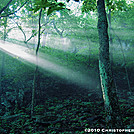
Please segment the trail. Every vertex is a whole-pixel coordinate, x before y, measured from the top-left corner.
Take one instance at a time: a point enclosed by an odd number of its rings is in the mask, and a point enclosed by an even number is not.
[[[56,75],[68,81],[83,87],[84,88],[90,89],[92,90],[96,89],[97,86],[96,83],[97,80],[95,78],[91,78],[90,76],[83,74],[79,71],[79,72],[68,68],[54,63],[49,61],[44,58],[46,57],[42,58],[38,57],[38,66],[47,71],[51,72]],[[0,50],[1,50],[8,54],[12,56],[15,56],[20,58],[26,61],[35,65],[37,64],[36,61],[36,56],[33,54],[28,53],[28,48],[27,48],[23,46],[17,45],[12,43],[0,41]]]

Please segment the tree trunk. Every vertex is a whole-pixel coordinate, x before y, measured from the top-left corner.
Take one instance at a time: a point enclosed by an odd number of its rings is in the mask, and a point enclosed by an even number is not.
[[[113,65],[113,38],[111,32],[111,27],[112,29],[111,24],[111,9],[109,9],[108,19],[109,25],[109,31],[110,39],[109,40],[111,48],[110,55],[111,65]]]
[[[5,54],[6,53],[2,52],[2,59],[0,71],[0,95],[4,94],[3,93],[3,90],[2,79],[4,75],[5,71],[4,73],[5,59]],[[4,44],[7,36],[7,18],[8,17],[4,18],[4,29],[3,36]]]
[[[103,94],[104,104],[105,104],[106,120],[107,128],[123,128],[121,115],[120,114],[120,110],[117,97],[116,90],[113,79],[112,74],[111,65],[110,67],[109,50],[109,45],[108,28],[108,24],[106,16],[105,5],[104,0],[99,0],[97,1],[98,17],[98,24],[99,42],[99,67],[101,83],[101,86]]]
[[[5,41],[7,37],[7,18],[8,17],[4,18],[4,27],[3,40]]]
[[[39,26],[38,39],[38,44],[36,50],[36,68],[34,74],[33,84],[32,95],[31,109],[31,116],[33,116],[34,112],[34,104],[35,98],[35,94],[36,88],[35,90],[36,86],[35,87],[36,83],[36,79],[38,70],[38,52],[40,44],[40,37],[41,33],[40,35],[41,31],[40,33],[41,29],[41,16],[42,10],[41,8],[39,15]]]
[[[3,93],[3,88],[2,79],[5,73],[4,71],[5,61],[5,54],[6,53],[2,52],[2,58],[0,72],[0,95],[4,94]]]

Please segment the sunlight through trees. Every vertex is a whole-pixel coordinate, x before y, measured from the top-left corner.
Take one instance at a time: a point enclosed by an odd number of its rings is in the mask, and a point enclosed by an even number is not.
[[[0,133],[60,133],[76,133],[83,134],[86,132],[104,132],[105,130],[114,132],[120,129],[122,132],[133,131],[134,123],[133,113],[134,97],[133,99],[134,85],[133,79],[134,77],[134,59],[133,55],[134,43],[133,31],[134,27],[134,1],[124,0],[49,0],[0,0],[0,86]]]

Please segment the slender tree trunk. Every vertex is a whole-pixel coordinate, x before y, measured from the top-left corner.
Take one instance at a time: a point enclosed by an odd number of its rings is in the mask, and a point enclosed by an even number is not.
[[[40,40],[41,30],[41,16],[42,10],[41,8],[39,15],[39,27],[38,40],[38,44],[36,50],[36,56],[38,56],[38,52],[40,44]]]
[[[118,40],[119,44],[121,48],[121,51],[123,55],[124,69],[125,69],[127,82],[130,93],[130,96],[132,91],[129,78],[128,71],[126,65],[127,62],[126,61],[125,52],[124,52],[122,44],[120,39],[118,35],[116,35],[115,31],[112,29]]]
[[[33,84],[32,95],[31,109],[31,116],[33,116],[34,112],[34,105],[35,97],[36,85],[35,87],[36,83],[36,78],[38,70],[38,52],[40,44],[40,39],[41,31],[40,33],[41,29],[41,16],[42,10],[41,8],[39,15],[39,27],[38,38],[38,42],[36,50],[36,68],[34,74]]]
[[[2,79],[4,75],[4,71],[5,61],[5,54],[6,53],[2,52],[2,59],[0,71],[1,71],[0,74],[0,95],[4,94],[3,93]],[[4,18],[4,29],[3,36],[4,44],[7,36],[7,18],[8,17]]]
[[[109,25],[109,35],[110,39],[109,40],[111,48],[110,53],[111,66],[112,64],[113,66],[113,38],[111,32],[112,27],[111,24],[111,9],[109,9],[108,19]]]
[[[3,40],[5,41],[7,37],[7,18],[8,17],[4,18],[4,27]]]
[[[5,54],[6,53],[2,52],[2,58],[0,72],[0,95],[4,94],[3,93],[2,79],[5,73],[4,71],[5,61]]]
[[[99,0],[97,1],[98,17],[98,24],[99,42],[99,46],[100,44],[99,51],[99,67],[101,83],[101,86],[103,94],[104,104],[105,104],[106,120],[107,128],[123,128],[121,115],[120,114],[120,110],[118,102],[117,93],[116,95],[116,90],[112,75],[112,71],[110,66],[109,51],[109,43],[108,30],[108,26],[105,9],[105,5],[104,0]]]

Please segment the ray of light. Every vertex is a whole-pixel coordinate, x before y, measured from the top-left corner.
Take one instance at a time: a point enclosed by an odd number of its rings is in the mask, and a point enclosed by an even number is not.
[[[46,70],[47,71],[51,72],[62,78],[72,82],[78,85],[91,89],[96,89],[96,87],[94,86],[96,86],[94,78],[91,78],[87,75],[85,75],[80,72],[75,71],[54,63],[47,60],[39,57],[38,60],[38,66]],[[5,51],[5,52],[10,54],[11,55],[16,56],[22,59],[24,59],[24,60],[36,65],[36,56],[28,53],[27,50],[29,49],[23,46],[18,45],[7,42],[4,42],[0,41],[0,49]]]

